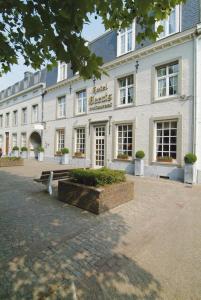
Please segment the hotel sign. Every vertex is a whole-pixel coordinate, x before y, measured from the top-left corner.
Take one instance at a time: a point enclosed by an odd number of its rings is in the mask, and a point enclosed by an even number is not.
[[[100,109],[104,109],[112,107],[112,94],[108,94],[108,89],[107,84],[97,87],[94,87],[92,91],[92,92],[94,95],[89,97],[89,102],[88,100],[89,106],[89,111],[99,110]]]

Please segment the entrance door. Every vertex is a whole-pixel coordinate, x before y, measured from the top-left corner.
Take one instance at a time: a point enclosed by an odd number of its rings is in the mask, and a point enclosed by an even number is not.
[[[6,150],[5,148],[6,152],[6,155],[8,155],[9,151],[9,132],[7,132],[5,133],[6,137]]]
[[[95,128],[95,166],[98,167],[103,167],[105,164],[105,126],[98,126],[96,127]]]

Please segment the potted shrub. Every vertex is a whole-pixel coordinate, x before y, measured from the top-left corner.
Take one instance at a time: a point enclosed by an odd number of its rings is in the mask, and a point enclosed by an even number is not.
[[[117,159],[126,160],[128,160],[129,156],[128,158],[128,154],[124,153],[120,154],[118,154],[117,157]]]
[[[63,148],[62,150],[61,148],[61,153],[62,155],[61,160],[61,164],[65,165],[70,163],[69,150],[68,148]]]
[[[12,153],[14,157],[19,157],[19,147],[18,146],[14,146],[12,150]]]
[[[136,152],[135,157],[136,157],[135,160],[135,176],[144,176],[144,162],[143,157],[144,159],[145,155],[144,151],[140,150]]]
[[[184,165],[184,182],[187,183],[192,184],[196,183],[196,168],[195,163],[197,160],[197,159],[196,155],[192,153],[189,153],[184,156],[185,167]]]
[[[37,150],[38,150],[38,161],[43,161],[44,159],[44,148],[41,146],[39,146]]]
[[[27,147],[21,147],[21,157],[24,159],[28,158],[27,157],[27,151],[28,151]]]

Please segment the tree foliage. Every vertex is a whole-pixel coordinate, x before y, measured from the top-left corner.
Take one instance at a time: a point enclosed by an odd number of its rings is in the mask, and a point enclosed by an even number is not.
[[[10,71],[12,65],[17,64],[20,53],[23,57],[27,66],[31,66],[35,69],[39,68],[44,64],[49,66],[55,65],[57,60],[69,63],[70,61],[74,72],[79,71],[80,75],[87,79],[93,76],[100,77],[101,73],[102,58],[90,52],[85,40],[82,36],[83,25],[90,22],[89,17],[93,15],[101,17],[106,30],[111,29],[117,30],[129,26],[135,17],[137,23],[142,27],[142,31],[137,35],[137,41],[140,42],[146,38],[154,41],[163,29],[160,25],[156,33],[153,29],[155,22],[159,20],[164,19],[170,14],[172,8],[185,0],[62,0],[0,0],[0,75],[6,72]]]

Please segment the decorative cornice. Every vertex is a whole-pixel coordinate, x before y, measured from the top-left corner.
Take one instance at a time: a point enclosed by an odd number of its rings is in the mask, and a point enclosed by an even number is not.
[[[119,57],[109,62],[104,64],[101,69],[107,70],[106,71],[125,63],[132,60],[135,60],[143,58],[152,54],[160,51],[177,45],[182,44],[192,39],[197,29],[194,26],[194,28],[175,34],[163,39],[159,40],[152,44],[141,49],[135,50],[129,53]],[[83,80],[79,75],[77,75],[69,79],[64,80],[61,82],[59,82],[54,85],[47,88],[46,89],[47,92],[55,90],[64,86],[66,86],[78,81]]]

